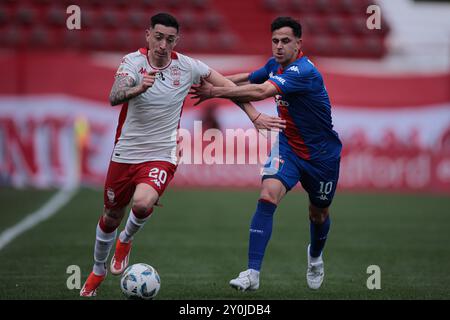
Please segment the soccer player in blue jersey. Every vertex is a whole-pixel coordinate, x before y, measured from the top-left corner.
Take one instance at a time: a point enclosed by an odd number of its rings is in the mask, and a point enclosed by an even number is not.
[[[307,284],[312,289],[317,289],[321,286],[324,276],[324,264],[322,254],[330,227],[329,208],[333,198],[338,180],[341,149],[342,145],[337,133],[333,130],[330,101],[321,75],[314,65],[302,52],[301,24],[289,17],[277,17],[271,25],[273,57],[269,59],[265,66],[251,73],[237,74],[228,78],[241,86],[233,87],[215,87],[206,81],[200,86],[192,89],[193,98],[198,98],[197,104],[207,99],[216,97],[233,99],[242,102],[262,100],[269,97],[275,97],[279,116],[286,121],[286,129],[279,134],[277,143],[272,150],[263,172],[261,194],[250,227],[248,259],[248,269],[240,273],[238,277],[230,281],[231,286],[239,290],[255,290],[259,288],[259,276],[264,254],[272,232],[273,216],[279,203],[286,193],[300,181],[309,196],[310,240],[307,250],[308,265],[306,274]]]

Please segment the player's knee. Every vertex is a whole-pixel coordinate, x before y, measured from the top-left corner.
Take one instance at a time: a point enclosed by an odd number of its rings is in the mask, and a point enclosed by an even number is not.
[[[147,197],[143,196],[134,198],[133,201],[132,209],[134,214],[139,217],[142,216],[142,217],[147,216],[149,211],[153,208],[153,205],[157,202],[158,198],[157,196],[148,196]]]
[[[310,220],[315,224],[323,224],[327,218],[329,214],[329,212],[328,207],[324,208],[320,208],[313,205],[310,205],[309,210],[310,216]]]
[[[260,195],[260,199],[271,202],[272,203],[276,205],[278,205],[279,201],[280,201],[278,193],[274,191],[267,188],[263,188]]]

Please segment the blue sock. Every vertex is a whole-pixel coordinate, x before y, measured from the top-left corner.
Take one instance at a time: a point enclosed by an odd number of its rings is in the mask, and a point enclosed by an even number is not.
[[[310,257],[319,257],[324,247],[330,227],[331,222],[329,216],[325,220],[322,224],[316,224],[311,221],[310,224]]]
[[[250,228],[249,248],[248,255],[248,268],[260,271],[265,250],[271,236],[273,221],[273,216],[277,207],[278,206],[266,200],[260,199],[258,202],[257,208],[252,220]]]

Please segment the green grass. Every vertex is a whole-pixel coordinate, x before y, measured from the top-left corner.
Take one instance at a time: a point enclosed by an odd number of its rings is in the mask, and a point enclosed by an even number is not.
[[[324,255],[326,271],[324,284],[320,290],[312,291],[307,288],[305,279],[306,263],[306,248],[309,237],[309,222],[307,216],[307,198],[303,192],[293,192],[285,198],[276,213],[272,238],[267,250],[262,272],[260,290],[246,293],[236,292],[228,287],[228,281],[246,267],[247,246],[249,222],[255,207],[258,191],[215,191],[170,189],[162,198],[163,208],[157,208],[146,226],[136,237],[130,263],[144,262],[153,265],[160,273],[163,285],[157,299],[450,299],[450,197],[443,196],[386,194],[338,193],[332,207],[332,227]],[[77,290],[68,290],[66,268],[70,265],[80,265],[83,281],[91,269],[96,224],[102,209],[102,192],[83,188],[69,204],[55,216],[17,238],[0,252],[0,299],[79,299]],[[0,196],[2,207],[0,230],[28,212],[36,209],[50,197],[48,192],[2,190]],[[119,278],[109,275],[100,289],[98,299],[123,299],[119,286]],[[374,264],[381,267],[381,290],[367,290],[367,267]]]
[[[55,191],[49,190],[24,189],[19,191],[11,188],[0,188],[0,202],[2,205],[2,212],[0,215],[0,232],[12,226],[18,222],[25,216],[36,209],[51,197],[54,192]]]

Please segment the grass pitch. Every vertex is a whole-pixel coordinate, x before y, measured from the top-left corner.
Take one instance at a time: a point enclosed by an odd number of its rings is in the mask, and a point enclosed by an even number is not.
[[[295,191],[288,194],[276,211],[273,231],[262,270],[260,291],[243,293],[232,290],[227,282],[246,267],[249,223],[255,209],[258,191],[216,191],[168,189],[162,200],[164,208],[157,208],[147,224],[135,239],[130,263],[144,262],[153,265],[159,272],[162,282],[161,289],[157,299],[362,299],[450,299],[450,196],[346,193],[338,192],[332,207],[332,225],[324,255],[325,267],[325,282],[319,291],[308,290],[305,279],[306,265],[306,247],[309,241],[309,223],[307,211],[307,198],[304,192]],[[83,282],[91,269],[96,224],[102,209],[102,191],[87,189],[81,190],[58,214],[18,237],[0,252],[0,299],[79,299],[79,290],[69,290],[66,285],[68,265],[78,265],[81,269]],[[51,197],[52,191],[0,189],[2,212],[0,216],[0,232],[20,221],[27,214],[37,209]],[[119,278],[109,274],[99,290],[97,299],[123,299],[119,286]],[[381,290],[369,290],[366,286],[369,265],[378,265],[381,270]]]

